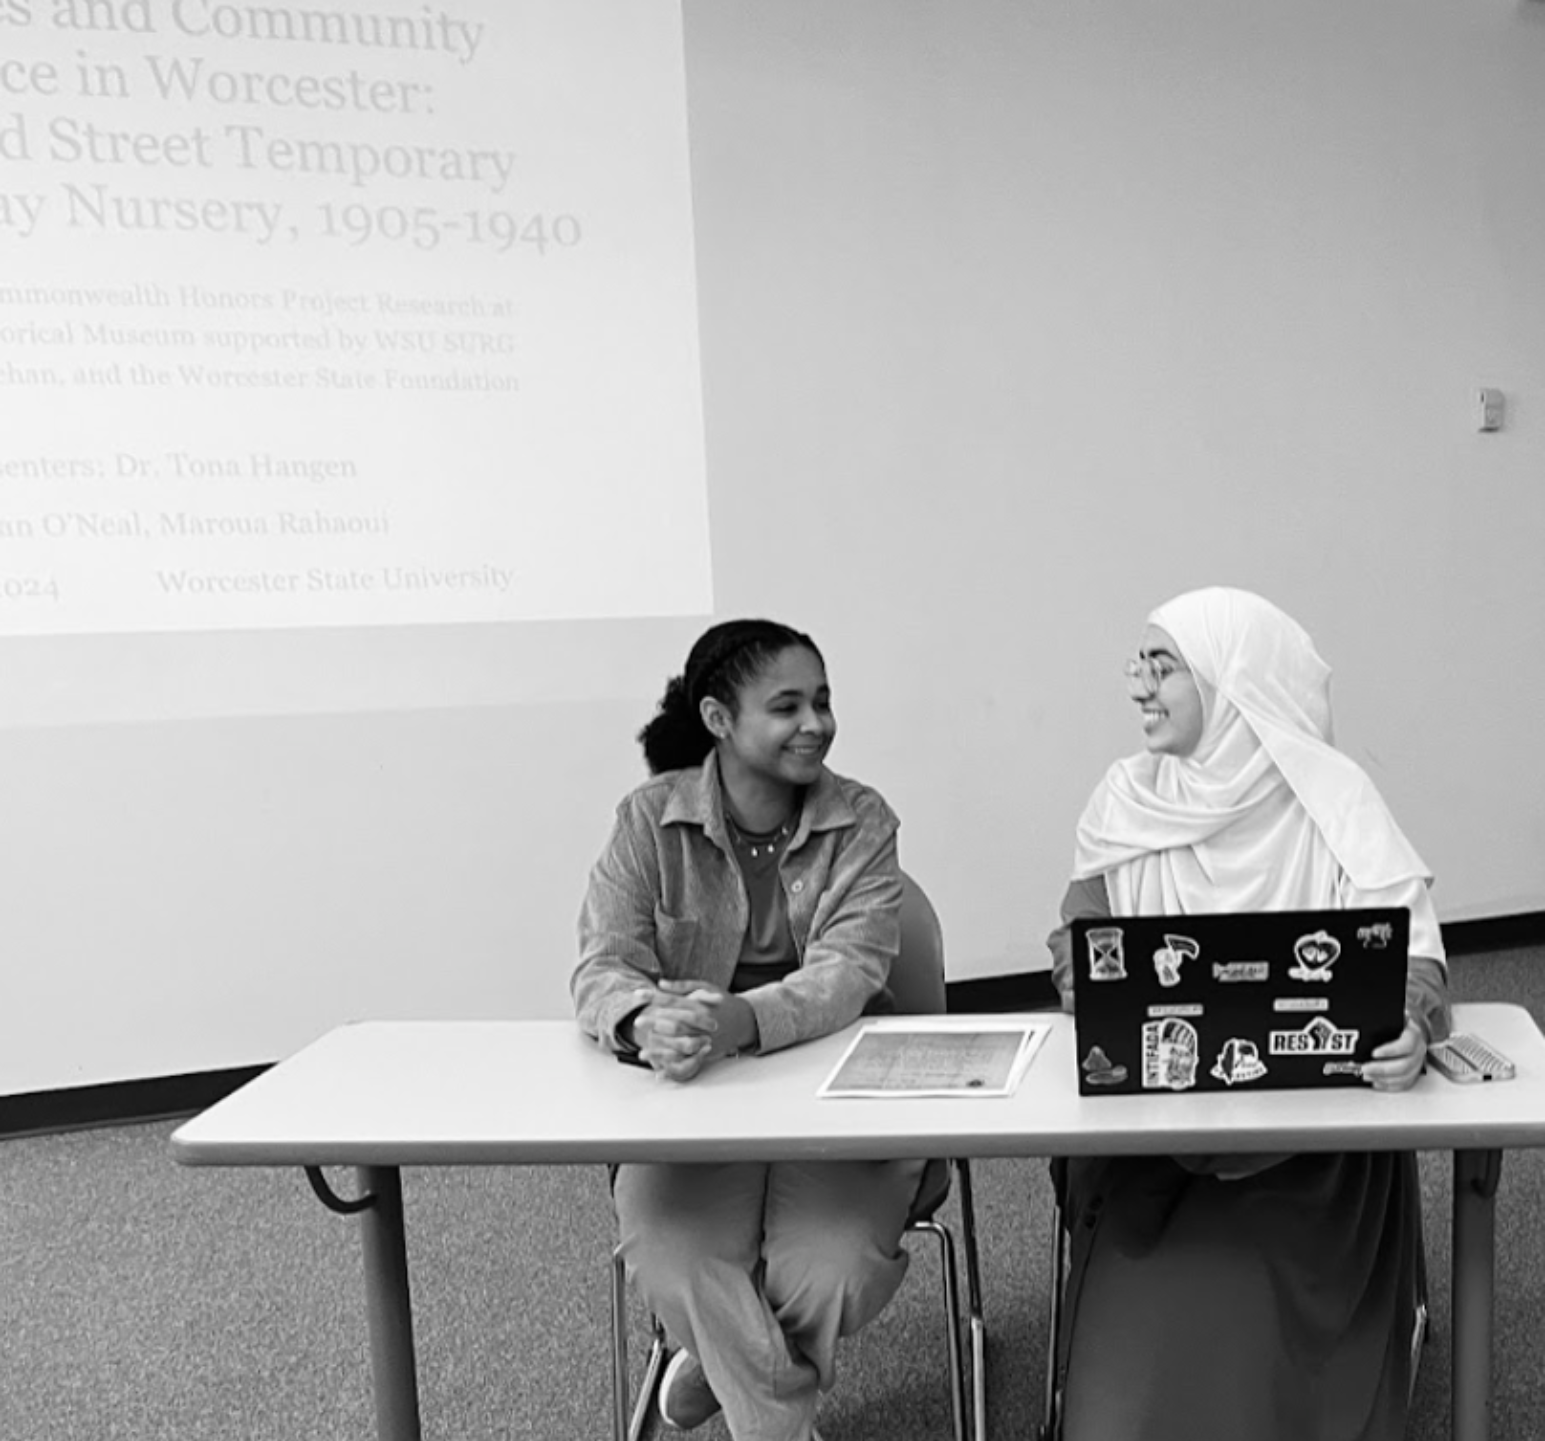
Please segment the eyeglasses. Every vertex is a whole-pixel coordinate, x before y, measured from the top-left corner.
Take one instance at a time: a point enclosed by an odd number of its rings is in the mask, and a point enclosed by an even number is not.
[[[1133,699],[1142,699],[1156,694],[1163,681],[1173,674],[1185,672],[1188,668],[1172,656],[1165,654],[1152,655],[1141,655],[1127,662],[1123,669],[1129,694]]]

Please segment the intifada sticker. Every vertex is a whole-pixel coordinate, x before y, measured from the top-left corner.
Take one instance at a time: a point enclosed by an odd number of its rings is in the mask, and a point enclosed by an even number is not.
[[[1090,977],[1094,981],[1109,981],[1125,979],[1127,975],[1124,958],[1123,931],[1120,927],[1091,928],[1087,933]]]
[[[1213,978],[1221,982],[1262,982],[1269,978],[1269,964],[1264,961],[1214,963],[1212,967]]]
[[[1330,978],[1332,969],[1341,952],[1340,942],[1323,929],[1302,937],[1293,945],[1297,964],[1289,968],[1288,975],[1295,979],[1310,982],[1327,982]]]
[[[1355,1051],[1359,1033],[1357,1029],[1338,1029],[1326,1016],[1315,1016],[1299,1031],[1269,1031],[1269,1054],[1274,1055],[1349,1055]]]
[[[1100,1046],[1094,1045],[1081,1063],[1088,1083],[1095,1086],[1111,1086],[1120,1084],[1127,1079],[1128,1071],[1124,1065],[1114,1065]]]
[[[1353,1061],[1328,1061],[1323,1064],[1322,1075],[1347,1074],[1361,1076],[1363,1068],[1360,1063]]]
[[[1358,939],[1365,949],[1385,949],[1393,937],[1393,928],[1390,922],[1381,922],[1359,927],[1356,933]]]
[[[1161,1020],[1145,1022],[1143,1026],[1143,1065],[1142,1082],[1145,1089],[1185,1090],[1195,1085],[1198,1056],[1198,1033],[1188,1021],[1172,1017]]]
[[[1211,1071],[1212,1076],[1230,1086],[1256,1080],[1265,1075],[1268,1068],[1260,1058],[1257,1046],[1250,1039],[1232,1038],[1226,1041]]]
[[[1149,1018],[1154,1019],[1170,1016],[1183,1016],[1198,1017],[1204,1015],[1204,1005],[1198,1002],[1158,1004],[1147,1007],[1146,1013]]]
[[[1193,938],[1165,933],[1163,946],[1153,952],[1153,964],[1161,986],[1172,987],[1179,984],[1182,964],[1187,959],[1196,959],[1200,953],[1200,946]]]
[[[1330,1001],[1326,996],[1318,997],[1294,997],[1278,998],[1273,1001],[1273,1011],[1278,1012],[1321,1012],[1329,1010]]]

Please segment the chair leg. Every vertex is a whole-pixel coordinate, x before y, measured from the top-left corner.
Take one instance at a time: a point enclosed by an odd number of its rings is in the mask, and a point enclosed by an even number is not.
[[[1067,1238],[1059,1200],[1054,1192],[1051,1205],[1050,1223],[1052,1230],[1050,1273],[1048,1281],[1049,1303],[1044,1409],[1039,1441],[1058,1441],[1061,1421],[1057,1380],[1067,1259]]]
[[[649,1355],[639,1393],[631,1419],[627,1441],[637,1441],[643,1435],[665,1366],[668,1348],[666,1333],[658,1318],[651,1317],[652,1334]]]
[[[629,1390],[625,1264],[619,1247],[615,1247],[612,1254],[611,1279],[611,1323],[613,1414],[614,1441],[628,1441],[629,1425]]]
[[[630,1379],[628,1367],[626,1267],[619,1247],[614,1248],[612,1256],[611,1295],[613,1414],[614,1441],[639,1441],[647,1424],[650,1408],[664,1367],[667,1344],[664,1329],[657,1317],[651,1316],[651,1346],[639,1395],[629,1410]]]
[[[939,1241],[942,1286],[947,1323],[947,1349],[951,1391],[952,1415],[955,1441],[967,1441],[967,1392],[961,1344],[958,1276],[954,1242],[950,1231],[941,1223],[931,1218],[911,1222],[906,1229],[911,1232],[928,1232]]]
[[[1422,1354],[1429,1335],[1430,1314],[1424,1228],[1421,1213],[1419,1179],[1415,1191],[1417,1199],[1417,1246],[1414,1284],[1415,1290],[1415,1313],[1412,1337],[1408,1406],[1414,1402]],[[1411,1168],[1415,1169],[1414,1157]]]
[[[1414,1403],[1419,1375],[1421,1358],[1428,1334],[1429,1313],[1426,1301],[1422,1300],[1417,1303],[1417,1308],[1412,1336],[1410,1377],[1408,1397],[1408,1407]]]
[[[972,1417],[973,1441],[986,1441],[987,1427],[985,1342],[985,1321],[970,1169],[966,1159],[957,1159],[955,1163],[967,1284],[967,1314],[971,1353]]]

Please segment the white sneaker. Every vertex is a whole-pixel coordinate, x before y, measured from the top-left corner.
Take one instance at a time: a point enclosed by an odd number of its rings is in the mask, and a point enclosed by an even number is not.
[[[718,1413],[723,1408],[712,1390],[698,1361],[683,1348],[674,1353],[665,1370],[657,1397],[657,1407],[662,1421],[670,1428],[683,1431],[693,1430]]]

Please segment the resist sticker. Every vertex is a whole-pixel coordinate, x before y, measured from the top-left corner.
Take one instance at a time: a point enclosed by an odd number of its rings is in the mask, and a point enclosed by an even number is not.
[[[1325,1016],[1316,1016],[1299,1031],[1269,1031],[1269,1053],[1273,1055],[1349,1055],[1355,1051],[1359,1033],[1356,1029],[1339,1029]]]

